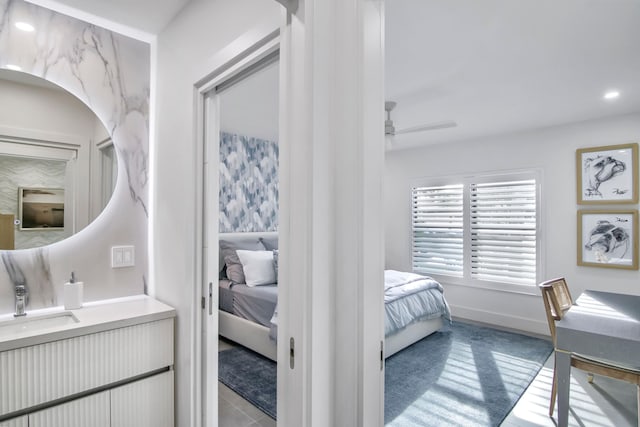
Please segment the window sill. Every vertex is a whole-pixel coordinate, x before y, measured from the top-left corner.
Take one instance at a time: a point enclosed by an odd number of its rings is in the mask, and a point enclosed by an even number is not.
[[[447,276],[431,275],[431,276],[445,287],[450,285],[492,291],[518,294],[523,295],[536,296],[540,295],[536,285],[523,285],[474,280],[452,277]],[[417,273],[421,274],[429,275],[425,273]]]

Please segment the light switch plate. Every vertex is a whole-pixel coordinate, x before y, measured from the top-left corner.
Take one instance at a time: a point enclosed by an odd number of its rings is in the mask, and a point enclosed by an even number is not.
[[[111,249],[111,267],[116,268],[131,267],[135,265],[135,251],[134,246],[130,245],[126,245],[122,246],[113,246]]]

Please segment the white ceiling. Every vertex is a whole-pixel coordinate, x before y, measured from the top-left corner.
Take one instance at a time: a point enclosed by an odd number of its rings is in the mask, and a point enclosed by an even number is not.
[[[396,136],[395,147],[400,148],[470,139],[484,136],[514,132],[640,111],[640,0],[386,0],[386,98],[399,103],[392,115],[397,129],[447,120],[456,120],[458,127]],[[96,16],[148,33],[157,34],[189,0],[29,0],[50,7],[77,9],[88,16]],[[614,102],[602,101],[603,92],[612,88],[618,89],[622,95]]]
[[[57,11],[104,27],[116,31],[120,30],[124,27],[134,31],[123,31],[125,35],[136,36],[148,41],[150,36],[157,35],[190,0],[25,0],[31,3]]]
[[[399,103],[392,115],[397,129],[433,122],[455,120],[459,127],[396,136],[396,147],[401,148],[417,145],[447,142],[550,126],[640,111],[640,1],[634,0],[386,0],[386,98]],[[603,102],[602,95],[611,88],[617,88],[622,95],[614,102]]]

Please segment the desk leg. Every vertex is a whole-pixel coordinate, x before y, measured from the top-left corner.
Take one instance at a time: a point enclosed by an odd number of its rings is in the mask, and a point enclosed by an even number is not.
[[[571,366],[570,353],[559,351],[555,351],[556,362],[555,360],[556,366],[555,366],[557,378],[557,397],[558,427],[568,427],[569,401]]]

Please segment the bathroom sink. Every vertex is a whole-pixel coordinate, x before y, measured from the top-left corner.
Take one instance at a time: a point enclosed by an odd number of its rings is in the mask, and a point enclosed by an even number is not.
[[[30,316],[28,313],[26,316],[12,319],[0,322],[0,336],[4,334],[14,334],[31,332],[78,323],[78,319],[70,312],[61,312],[51,314],[35,316]]]

